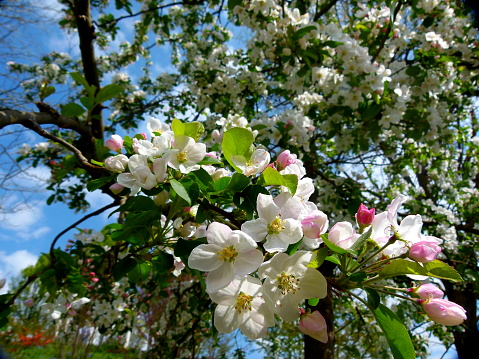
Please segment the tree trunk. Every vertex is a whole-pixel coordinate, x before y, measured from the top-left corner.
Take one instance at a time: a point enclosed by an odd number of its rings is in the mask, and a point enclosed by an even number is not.
[[[312,311],[317,310],[322,314],[326,321],[328,334],[328,342],[324,344],[311,337],[306,335],[304,336],[305,348],[305,354],[304,359],[332,359],[336,356],[334,354],[335,348],[334,325],[334,316],[332,292],[330,287],[328,287],[328,292],[326,297],[320,300],[317,306],[307,306]],[[326,278],[331,276],[335,267],[333,263],[325,261],[319,269],[320,271]]]

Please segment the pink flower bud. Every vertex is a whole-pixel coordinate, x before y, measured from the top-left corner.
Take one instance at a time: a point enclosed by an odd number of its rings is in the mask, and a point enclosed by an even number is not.
[[[219,159],[218,154],[217,156],[217,152],[213,151],[211,152],[209,152],[205,154],[205,156],[210,157],[217,159]]]
[[[111,139],[107,140],[105,144],[108,148],[112,151],[120,152],[123,146],[123,143],[124,141],[121,136],[115,134],[111,136]]]
[[[28,299],[24,301],[24,305],[29,308],[32,308],[33,307],[35,303],[33,299],[31,298]]]
[[[74,310],[72,309],[67,312],[68,315],[73,317],[74,316],[78,313]]]
[[[439,247],[437,242],[433,241],[419,241],[421,242],[414,243],[411,247],[409,253],[409,257],[414,260],[421,263],[427,263],[432,261],[436,259],[437,254],[441,253],[441,248]]]
[[[122,192],[122,191],[125,187],[118,183],[115,183],[109,187],[110,191],[115,194],[117,195]]]
[[[146,140],[148,139],[147,134],[143,132],[142,134],[141,132],[141,136]]]
[[[437,323],[447,326],[453,326],[462,324],[465,319],[467,319],[466,312],[463,307],[453,302],[446,300],[438,298],[433,298],[422,303],[423,308],[430,319]]]
[[[366,205],[360,204],[359,208],[356,214],[356,218],[357,222],[360,227],[366,227],[371,225],[374,219],[375,215],[375,208],[369,209],[365,206]]]
[[[92,280],[95,284],[96,283],[99,281],[99,278],[92,278]]]
[[[299,330],[304,334],[308,335],[317,340],[323,343],[328,343],[327,325],[325,320],[323,316],[317,310],[312,313],[305,313],[301,315],[301,319],[299,325]]]
[[[426,300],[436,298],[441,298],[444,296],[444,292],[436,286],[430,283],[429,283],[421,285],[417,288],[411,288],[410,291],[415,292],[421,299],[422,300]]]
[[[349,249],[357,240],[361,236],[358,234],[356,234],[350,222],[337,222],[330,230],[328,236],[329,241],[338,246],[344,249]]]
[[[291,154],[289,150],[284,150],[278,157],[276,161],[277,166],[278,170],[281,170],[288,166],[292,164],[295,164],[297,160],[297,156],[295,154]]]
[[[312,212],[301,221],[303,233],[305,237],[309,238],[314,239],[320,238],[321,234],[325,233],[328,229],[329,223],[327,215],[322,212],[323,211],[315,210]]]

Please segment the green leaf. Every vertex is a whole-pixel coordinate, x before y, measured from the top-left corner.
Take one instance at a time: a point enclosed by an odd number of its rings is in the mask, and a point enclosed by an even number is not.
[[[229,177],[223,177],[214,182],[214,191],[217,192],[221,192],[225,190],[228,186],[231,180],[231,178]]]
[[[199,140],[204,131],[204,126],[199,122],[184,123],[177,119],[173,119],[171,126],[175,136],[184,135],[192,138],[196,141],[200,141]]]
[[[320,249],[315,251],[316,255],[314,259],[308,264],[308,267],[317,268],[319,268],[322,264],[326,258],[328,254],[328,248],[326,247],[324,247]]]
[[[445,279],[452,281],[457,282],[463,281],[461,275],[454,269],[445,263],[439,260],[435,260],[428,263],[425,263],[424,266],[429,276],[438,278]]]
[[[258,184],[266,186],[271,185],[279,185],[287,187],[293,196],[296,191],[298,183],[298,178],[295,174],[287,175],[281,175],[278,171],[271,167],[267,167],[262,173],[258,180]]]
[[[160,252],[159,255],[154,257],[151,262],[155,271],[161,274],[165,273],[166,272],[172,268],[174,263],[173,257],[169,254],[164,252]]]
[[[297,242],[289,245],[286,251],[286,254],[290,255],[290,256],[294,254],[298,249],[300,246],[302,242],[302,240],[301,240]]]
[[[234,192],[240,192],[246,188],[250,183],[250,178],[240,173],[234,173],[226,188],[231,191]]]
[[[196,240],[186,240],[180,237],[177,241],[175,247],[174,251],[174,255],[178,257],[185,257],[189,256],[192,250],[201,244],[205,244],[205,242],[204,241]]]
[[[199,170],[191,172],[189,176],[193,176],[197,183],[200,187],[202,190],[207,192],[212,190],[213,189],[214,181],[212,177],[202,168],[199,169]]]
[[[115,97],[124,92],[124,88],[120,85],[116,84],[109,84],[101,89],[97,94],[95,100],[96,103],[99,104],[109,100]]]
[[[131,197],[126,201],[126,203],[121,206],[116,210],[112,212],[109,216],[117,212],[133,212],[154,211],[158,211],[158,208],[152,199],[148,197],[144,196],[137,196]]]
[[[309,305],[314,307],[315,306],[319,303],[319,298],[310,298],[309,300],[308,298],[308,303]]]
[[[364,288],[367,293],[367,298],[368,306],[373,309],[375,310],[379,305],[380,303],[380,297],[378,293],[374,290],[370,288]]]
[[[83,115],[85,111],[85,109],[81,106],[75,103],[71,103],[64,105],[61,109],[61,113],[63,116],[70,117],[78,117]]]
[[[361,248],[366,241],[370,238],[372,231],[372,226],[370,226],[369,230],[361,235],[353,245],[352,245],[350,249],[354,251],[356,251]]]
[[[324,259],[335,264],[339,265],[341,264],[338,258],[334,256],[328,256]]]
[[[92,97],[81,97],[80,100],[83,106],[89,110],[90,110],[94,107],[95,103],[95,99]]]
[[[113,269],[113,278],[115,281],[119,281],[121,279],[130,271],[136,266],[136,261],[132,258],[128,256],[127,256],[117,263]]]
[[[233,201],[236,206],[246,212],[247,219],[252,221],[254,213],[256,210],[256,205],[258,194],[261,193],[268,195],[269,193],[263,186],[257,185],[253,185],[247,187],[241,192],[236,193],[233,197]]]
[[[292,36],[292,40],[296,41],[298,40],[311,31],[317,29],[316,26],[314,26],[310,25],[312,26],[307,26],[296,30]]]
[[[232,162],[231,157],[235,155],[242,156],[249,160],[253,151],[253,147],[254,137],[251,131],[244,128],[234,127],[229,130],[224,134],[222,143],[223,153],[226,159],[233,168],[237,171],[241,173],[241,169],[239,168]]]
[[[237,6],[241,6],[242,4],[242,0],[228,0],[228,9],[231,11],[233,11],[236,5]]]
[[[106,177],[102,177],[88,182],[86,186],[87,190],[91,192],[100,188],[107,184],[113,180],[117,177],[117,174],[114,175]]]
[[[74,81],[83,86],[89,95],[90,97],[94,97],[94,87],[90,86],[87,81],[80,73],[76,72],[71,72],[70,75]]]
[[[170,183],[174,191],[183,199],[190,205],[192,204],[190,196],[189,196],[187,191],[183,185],[183,184],[178,181],[174,179],[172,179],[171,178]]]
[[[396,315],[389,309],[380,303],[376,309],[369,307],[383,332],[391,349],[394,359],[415,359],[416,357],[415,351],[409,335],[404,325]]]
[[[148,280],[149,277],[151,272],[151,267],[148,263],[144,262],[138,262],[132,270],[128,272],[128,278],[130,282],[135,283],[142,282]]]
[[[45,82],[41,87],[40,92],[41,101],[42,101],[46,98],[56,92],[55,87],[51,86],[46,86]]]
[[[404,259],[395,259],[389,264],[382,268],[379,272],[379,276],[383,278],[409,274],[426,276],[449,280],[457,282],[462,281],[462,278],[456,270],[441,261],[437,260],[427,263],[422,266],[416,262]]]

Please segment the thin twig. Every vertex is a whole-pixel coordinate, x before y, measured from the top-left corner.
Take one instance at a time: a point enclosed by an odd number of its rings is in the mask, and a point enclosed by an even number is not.
[[[52,242],[50,248],[50,255],[52,263],[55,261],[54,248],[55,245],[58,240],[61,236],[81,223],[89,218],[100,214],[106,210],[110,208],[114,207],[118,205],[117,201],[114,202],[109,204],[81,218],[81,219],[69,226],[57,235]]]

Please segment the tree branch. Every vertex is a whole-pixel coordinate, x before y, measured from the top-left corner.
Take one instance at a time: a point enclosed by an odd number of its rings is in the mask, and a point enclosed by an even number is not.
[[[93,136],[88,126],[83,124],[73,117],[68,117],[60,115],[56,116],[50,113],[42,112],[29,112],[5,109],[7,110],[0,110],[0,129],[10,125],[18,124],[25,125],[25,123],[34,122],[39,125],[50,124],[55,125],[61,128],[65,128],[73,130],[82,136],[91,137]]]

